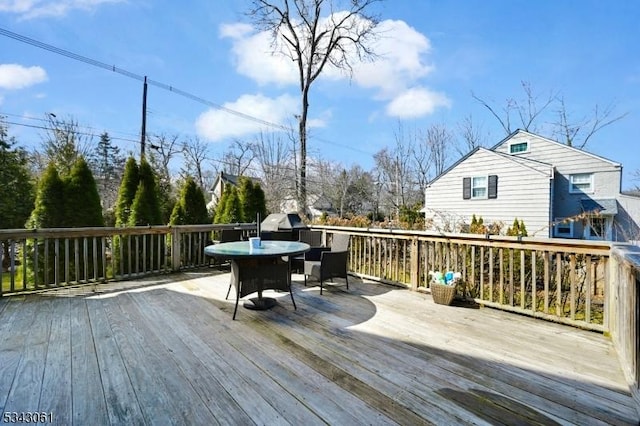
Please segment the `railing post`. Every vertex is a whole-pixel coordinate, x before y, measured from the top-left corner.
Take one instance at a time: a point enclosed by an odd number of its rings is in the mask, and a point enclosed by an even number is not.
[[[177,227],[171,227],[171,270],[175,272],[180,270],[181,264],[181,255],[180,251],[182,235]]]
[[[411,250],[410,254],[411,258],[410,265],[410,282],[411,290],[417,291],[419,283],[420,271],[420,264],[421,266],[420,257],[420,246],[419,241],[417,237],[413,237],[411,241]]]

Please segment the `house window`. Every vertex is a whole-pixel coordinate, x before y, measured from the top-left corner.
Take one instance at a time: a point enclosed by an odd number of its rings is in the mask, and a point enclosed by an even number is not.
[[[528,152],[529,150],[529,146],[527,141],[523,142],[513,143],[509,145],[509,150],[510,154],[514,154]]]
[[[483,198],[487,198],[487,179],[486,175],[481,177],[472,177],[471,197],[472,199]]]
[[[561,219],[556,219],[555,224],[553,230],[554,237],[567,238],[573,238],[573,221],[564,221]]]
[[[488,176],[483,176],[467,177],[463,178],[463,199],[494,199],[498,198],[498,175],[490,175]]]
[[[570,180],[569,187],[570,193],[593,193],[593,174],[589,173],[578,174],[570,175]]]
[[[589,217],[588,223],[585,229],[585,238],[593,240],[607,240],[611,239],[611,225],[612,219],[606,216],[596,217]]]

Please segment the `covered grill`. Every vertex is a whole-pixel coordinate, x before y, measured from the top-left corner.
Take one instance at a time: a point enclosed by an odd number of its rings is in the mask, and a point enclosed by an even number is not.
[[[297,213],[272,213],[265,218],[261,223],[261,238],[266,240],[270,239],[275,240],[298,240],[300,229],[307,229],[307,227]]]

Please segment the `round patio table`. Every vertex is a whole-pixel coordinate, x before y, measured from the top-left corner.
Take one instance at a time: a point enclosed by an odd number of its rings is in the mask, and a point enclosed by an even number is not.
[[[210,245],[204,248],[205,255],[228,259],[231,261],[231,285],[235,286],[237,295],[236,304],[236,310],[239,299],[253,293],[257,293],[259,297],[248,300],[243,304],[245,308],[259,310],[271,309],[276,303],[275,299],[261,296],[263,291],[268,289],[289,291],[293,301],[293,296],[291,292],[290,257],[302,254],[310,250],[310,245],[301,242],[272,240],[270,241],[261,241],[260,247],[253,248],[250,241],[237,241]]]

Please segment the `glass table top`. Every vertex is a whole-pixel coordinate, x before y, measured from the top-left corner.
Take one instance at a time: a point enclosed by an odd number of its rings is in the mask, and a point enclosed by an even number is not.
[[[248,257],[291,256],[304,253],[310,250],[310,246],[305,243],[294,241],[274,241],[261,241],[260,248],[253,248],[250,241],[241,241],[216,244],[205,247],[205,254],[210,256],[229,257]]]

